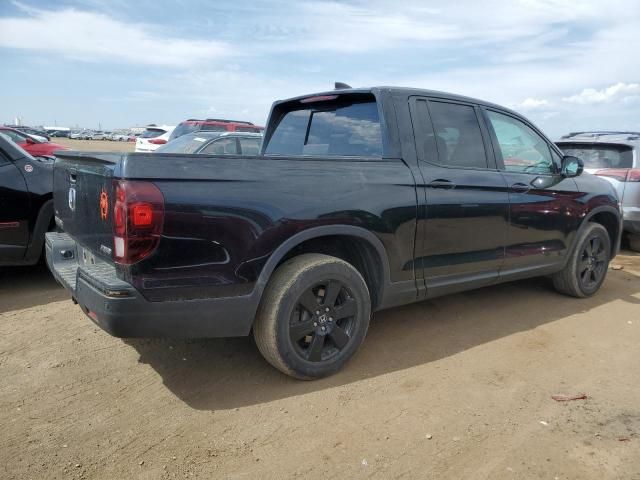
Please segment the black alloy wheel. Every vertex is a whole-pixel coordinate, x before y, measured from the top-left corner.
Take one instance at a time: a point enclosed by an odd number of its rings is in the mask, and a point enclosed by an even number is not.
[[[330,280],[321,284],[309,288],[302,293],[291,315],[289,326],[289,337],[296,351],[303,359],[313,362],[320,362],[330,360],[347,347],[352,338],[358,311],[357,303],[347,286],[338,280]]]

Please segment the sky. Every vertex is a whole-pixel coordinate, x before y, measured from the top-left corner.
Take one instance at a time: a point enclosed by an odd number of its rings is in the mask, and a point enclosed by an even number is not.
[[[331,89],[336,80],[358,87],[390,85],[431,89],[466,95],[508,106],[524,114],[552,137],[571,131],[598,129],[640,130],[640,0],[579,1],[539,0],[484,1],[372,0],[361,1],[291,0],[287,1],[134,0],[0,0],[0,123],[12,123],[17,116],[26,124],[111,129],[151,123],[174,125],[187,118],[214,117],[265,122],[273,100]]]

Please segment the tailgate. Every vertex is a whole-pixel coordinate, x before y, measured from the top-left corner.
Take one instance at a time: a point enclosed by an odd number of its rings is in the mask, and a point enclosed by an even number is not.
[[[114,172],[122,160],[121,154],[67,152],[58,155],[54,169],[54,205],[56,215],[61,222],[63,230],[77,242],[95,255],[109,261],[112,259],[111,253],[113,246],[112,219],[113,213],[113,188],[112,181]]]

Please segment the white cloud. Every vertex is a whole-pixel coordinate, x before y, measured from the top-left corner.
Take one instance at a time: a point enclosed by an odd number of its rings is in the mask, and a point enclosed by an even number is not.
[[[526,111],[540,109],[548,107],[550,104],[548,100],[545,99],[527,98],[521,102],[516,104],[512,104],[511,107],[517,110],[521,110]]]
[[[167,37],[147,25],[120,22],[104,14],[71,9],[57,10],[40,10],[18,4],[29,16],[23,17],[8,17],[0,18],[0,47],[35,50],[41,52],[48,51],[78,60],[93,62],[110,61],[120,63],[132,63],[142,65],[184,67],[216,59],[231,53],[230,46],[221,42],[205,40],[192,40]]]
[[[583,89],[581,93],[563,98],[563,101],[578,104],[594,104],[610,102],[620,99],[626,103],[633,101],[636,97],[640,96],[640,84],[636,83],[627,84],[622,82],[619,82],[606,88],[599,90],[592,88]]]

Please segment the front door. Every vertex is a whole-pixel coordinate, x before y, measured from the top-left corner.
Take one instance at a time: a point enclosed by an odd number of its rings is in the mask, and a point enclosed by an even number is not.
[[[504,260],[504,251],[508,227],[508,195],[504,178],[496,168],[493,153],[484,146],[490,140],[479,119],[480,111],[472,104],[415,97],[411,101],[411,110],[417,149],[426,195],[426,219],[418,231],[423,239],[416,244],[416,265],[423,268],[428,297],[488,284],[497,279]]]
[[[20,261],[24,255],[29,238],[28,220],[29,204],[29,199],[24,178],[18,168],[0,153],[0,264],[8,264]]]
[[[509,188],[510,208],[510,222],[507,240],[505,262],[502,275],[525,275],[532,270],[553,270],[563,263],[567,254],[570,235],[576,229],[574,207],[579,194],[575,180],[560,176],[561,159],[557,152],[534,128],[518,118],[507,113],[485,108],[484,113],[491,136],[497,162]]]

